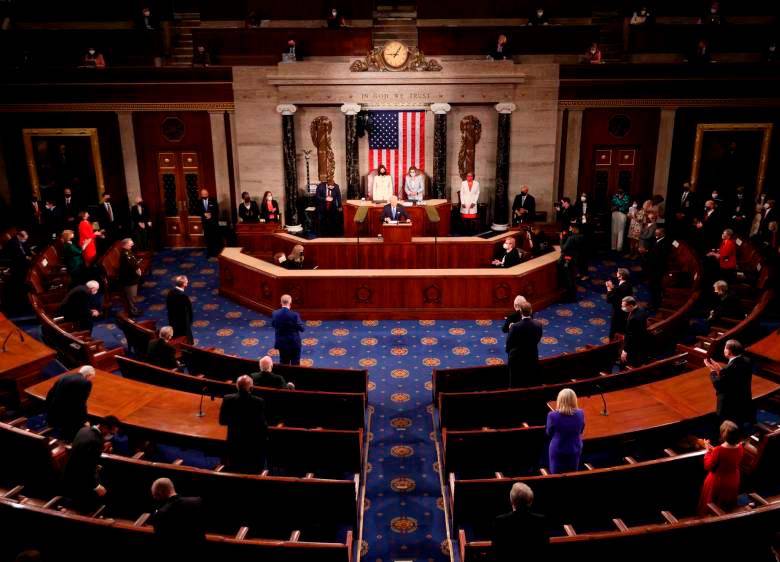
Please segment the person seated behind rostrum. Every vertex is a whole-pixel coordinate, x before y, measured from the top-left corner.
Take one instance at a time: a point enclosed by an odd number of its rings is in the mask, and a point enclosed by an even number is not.
[[[176,369],[180,366],[176,356],[176,348],[170,342],[173,337],[174,331],[171,326],[164,326],[159,331],[159,337],[151,340],[148,345],[146,358],[149,363],[167,369]]]
[[[523,256],[521,250],[516,247],[516,241],[514,237],[509,237],[504,240],[503,246],[502,244],[503,251],[498,257],[491,262],[493,266],[506,268],[514,266],[522,262]]]

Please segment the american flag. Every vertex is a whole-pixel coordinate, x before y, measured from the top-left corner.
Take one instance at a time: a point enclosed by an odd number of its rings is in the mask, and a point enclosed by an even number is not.
[[[369,133],[368,167],[370,171],[375,171],[381,163],[386,166],[388,174],[392,175],[394,183],[394,192],[403,198],[403,179],[411,165],[420,170],[424,169],[425,155],[424,149],[425,143],[425,111],[371,111],[372,127]]]

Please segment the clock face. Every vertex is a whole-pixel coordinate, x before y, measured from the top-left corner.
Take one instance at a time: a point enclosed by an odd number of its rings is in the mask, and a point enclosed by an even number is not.
[[[384,46],[383,53],[384,61],[388,67],[396,69],[404,66],[409,56],[409,49],[402,43],[398,41],[391,41]]]

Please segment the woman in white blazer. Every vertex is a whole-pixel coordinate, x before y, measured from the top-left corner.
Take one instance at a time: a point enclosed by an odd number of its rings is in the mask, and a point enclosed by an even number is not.
[[[393,184],[393,180],[391,175],[387,173],[387,168],[383,165],[379,165],[378,172],[373,182],[372,200],[377,201],[389,201],[390,196],[394,194]]]
[[[424,200],[424,177],[413,165],[409,169],[408,174],[405,176],[404,189],[407,201],[420,202]]]
[[[462,182],[460,190],[460,213],[462,219],[476,219],[478,216],[478,203],[480,191],[479,181],[474,180],[474,174],[470,172],[466,175],[466,180]]]

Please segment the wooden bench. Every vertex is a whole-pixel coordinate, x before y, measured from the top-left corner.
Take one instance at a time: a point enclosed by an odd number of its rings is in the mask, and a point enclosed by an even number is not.
[[[273,372],[282,376],[289,382],[293,382],[298,390],[321,390],[337,392],[367,393],[368,379],[368,371],[364,369],[323,368],[286,365],[274,363]],[[182,359],[191,374],[204,375],[210,378],[234,381],[241,375],[259,371],[258,361],[226,354],[205,348],[184,344],[179,346],[182,352]]]
[[[343,393],[254,387],[253,392],[265,400],[265,415],[269,424],[283,424],[296,427],[321,427],[335,429],[365,429],[365,395],[357,393]],[[191,393],[222,397],[227,394],[236,392],[236,386],[228,382],[190,375],[119,356],[117,360],[123,377],[155,385]]]

